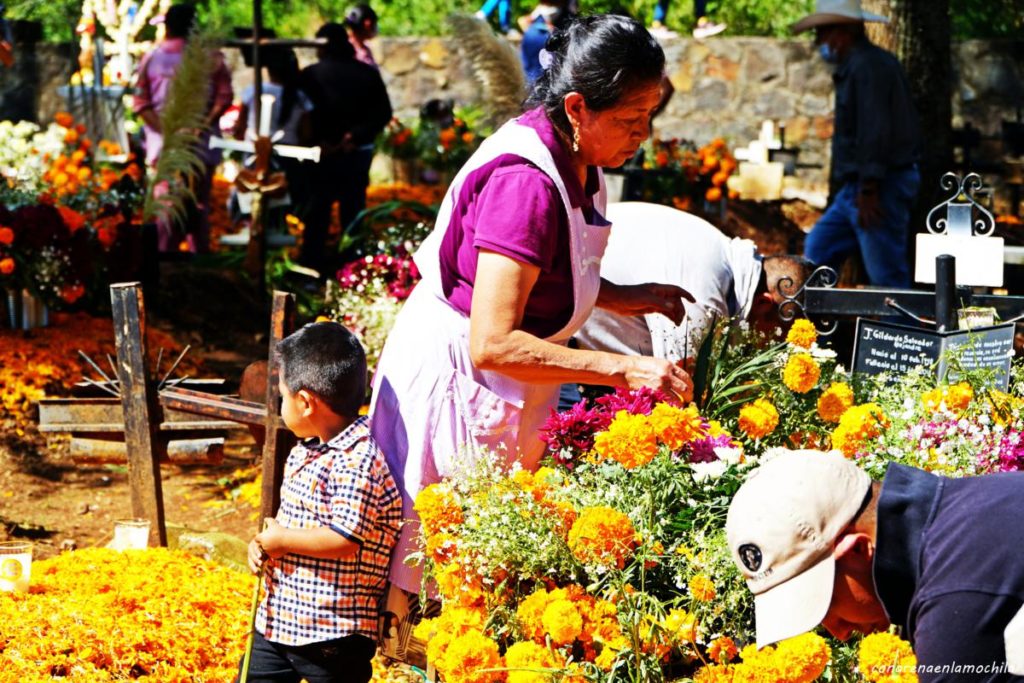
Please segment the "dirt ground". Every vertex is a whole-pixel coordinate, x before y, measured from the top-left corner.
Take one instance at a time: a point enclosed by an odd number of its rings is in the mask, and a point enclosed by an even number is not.
[[[21,427],[0,421],[0,540],[31,539],[35,544],[35,557],[44,558],[59,552],[63,548],[105,545],[112,539],[114,520],[132,517],[126,465],[79,465],[71,460],[67,437],[44,437],[31,424]],[[148,325],[170,334],[181,345],[192,344],[190,355],[200,362],[202,377],[223,377],[231,391],[238,386],[243,369],[254,360],[265,359],[269,314],[264,312],[262,302],[248,294],[249,290],[234,275],[193,268],[185,264],[162,264],[158,292],[147,294]],[[229,432],[222,464],[198,466],[162,466],[161,472],[166,523],[185,526],[192,530],[226,532],[247,541],[257,531],[258,494],[233,501],[228,496],[253,492],[254,486],[243,486],[255,478],[256,445],[246,429]]]

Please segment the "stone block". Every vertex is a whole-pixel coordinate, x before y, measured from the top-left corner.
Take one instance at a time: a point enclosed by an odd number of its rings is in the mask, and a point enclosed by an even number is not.
[[[786,128],[785,133],[785,141],[787,146],[791,147],[799,145],[807,139],[810,129],[810,118],[806,116],[796,116],[785,121]]]
[[[419,64],[419,51],[414,43],[404,41],[400,42],[396,41],[389,44],[384,53],[381,63],[381,68],[394,76],[400,76],[414,71]]]
[[[781,88],[772,88],[761,93],[754,102],[753,111],[758,117],[776,119],[788,118],[796,114],[795,99],[793,94]]]
[[[834,129],[834,118],[831,114],[827,116],[817,116],[813,118],[812,123],[815,137],[821,140],[831,139]]]
[[[833,82],[829,71],[821,60],[796,62],[789,62],[786,87],[795,91],[820,95],[831,93],[833,89]]]
[[[435,38],[427,41],[422,47],[419,54],[419,61],[429,68],[437,70],[446,68],[450,59],[450,54],[448,48],[442,40]]]
[[[696,108],[703,112],[719,112],[726,109],[729,103],[729,89],[724,81],[704,78],[700,80],[696,87],[694,92]]]
[[[833,110],[833,102],[834,98],[830,95],[824,95],[806,94],[799,98],[797,109],[799,113],[813,116],[830,114]]]
[[[745,51],[742,79],[751,83],[778,83],[784,80],[786,69],[786,63],[784,51],[779,46],[778,41],[766,40],[758,42]]]
[[[677,93],[687,94],[693,90],[694,84],[694,80],[691,68],[687,65],[683,65],[681,68],[674,72],[669,77],[670,81],[675,89]]]
[[[727,58],[714,55],[709,55],[704,64],[704,74],[710,78],[717,78],[731,82],[736,81],[739,71],[740,63]]]

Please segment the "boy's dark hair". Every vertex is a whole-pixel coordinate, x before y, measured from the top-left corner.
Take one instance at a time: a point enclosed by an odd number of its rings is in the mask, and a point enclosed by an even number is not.
[[[316,33],[316,37],[326,39],[326,44],[321,48],[324,55],[334,59],[343,60],[355,58],[355,50],[349,41],[348,36],[348,32],[343,24],[334,22],[329,22],[322,25]]]
[[[303,390],[313,393],[338,415],[351,418],[356,417],[365,398],[367,382],[367,368],[364,350],[359,340],[345,326],[332,322],[319,322],[308,324],[279,342],[276,347],[282,378],[289,391],[293,393]]]
[[[184,3],[171,6],[165,16],[165,28],[167,37],[180,38],[188,37],[192,30],[194,25],[196,13],[196,7],[190,3]]]

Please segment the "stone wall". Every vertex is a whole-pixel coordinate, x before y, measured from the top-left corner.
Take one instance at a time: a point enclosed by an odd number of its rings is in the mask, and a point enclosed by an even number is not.
[[[743,145],[757,136],[762,120],[770,119],[786,125],[786,145],[800,147],[800,163],[815,166],[799,172],[811,184],[823,185],[829,160],[829,141],[832,130],[832,86],[829,74],[808,40],[785,41],[766,38],[719,38],[703,42],[679,38],[665,41],[669,74],[676,91],[665,112],[656,120],[656,134],[661,137],[682,137],[701,144],[721,135],[733,145]],[[954,59],[958,81],[954,97],[955,126],[969,121],[989,137],[999,134],[1002,119],[1013,119],[1017,108],[1024,105],[1024,41],[969,41],[955,46]],[[474,103],[480,91],[451,40],[435,38],[380,38],[374,46],[397,116],[412,119],[424,101],[435,97],[452,98],[458,103]],[[36,48],[39,117],[45,120],[60,106],[54,90],[67,76],[69,59],[66,47],[39,44]],[[251,74],[241,63],[235,50],[228,55],[233,67],[237,93],[251,81]],[[0,104],[9,77],[0,69]],[[315,58],[310,50],[300,50],[300,61],[305,64]],[[998,154],[998,144],[988,143],[990,154]]]

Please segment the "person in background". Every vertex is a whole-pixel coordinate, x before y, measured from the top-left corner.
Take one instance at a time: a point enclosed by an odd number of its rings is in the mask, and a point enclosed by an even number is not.
[[[246,683],[305,680],[317,683],[366,683],[370,681],[378,631],[379,603],[385,591],[389,559],[401,522],[401,495],[380,449],[372,438],[367,418],[358,416],[365,396],[367,373],[364,350],[356,337],[343,326],[332,322],[311,323],[276,344],[280,363],[281,416],[287,428],[302,440],[287,457],[277,515],[251,540],[248,550],[249,568],[267,584],[257,611],[252,655]]]
[[[270,114],[270,132],[272,137],[280,133],[281,137],[274,142],[285,145],[308,146],[313,140],[312,117],[313,104],[300,85],[301,74],[295,52],[291,48],[274,46],[263,52],[269,79],[262,84],[262,94],[274,96],[274,102]],[[286,174],[291,202],[290,212],[306,222],[308,210],[308,187],[311,164],[287,157],[275,156],[272,161]],[[248,86],[243,90],[241,107],[234,131],[235,137],[255,139],[258,129],[258,123],[255,119],[254,86]]]
[[[694,11],[695,23],[692,33],[694,38],[699,40],[714,36],[724,31],[727,27],[726,23],[712,21],[708,16],[707,9],[707,0],[694,0]],[[651,27],[653,32],[660,37],[672,33],[664,26],[671,0],[657,0],[653,15]]]
[[[325,250],[333,203],[340,202],[339,212],[343,231],[351,229],[354,220],[365,207],[370,165],[374,154],[374,141],[392,117],[392,109],[384,83],[377,69],[357,60],[345,26],[329,22],[318,30],[316,36],[326,40],[326,44],[318,49],[318,61],[302,70],[301,87],[312,100],[314,142],[322,147],[321,161],[316,167],[310,183],[310,206],[300,258],[302,265],[315,269],[324,277],[327,269],[339,266],[337,258],[330,257]]]
[[[181,63],[186,43],[195,21],[195,6],[190,4],[181,4],[170,7],[165,17],[166,33],[165,39],[139,62],[132,110],[143,119],[144,143],[147,167],[154,170],[163,146],[160,115],[166,105],[170,86]],[[209,247],[209,203],[214,170],[220,159],[219,151],[209,149],[208,143],[211,128],[231,105],[233,100],[231,76],[221,52],[214,51],[214,67],[206,96],[207,103],[198,152],[204,164],[193,185],[196,207],[192,220],[185,227],[188,250],[195,252],[207,252]],[[157,226],[159,250],[165,252],[178,251],[181,236],[177,225],[170,220],[160,220]]]
[[[909,219],[921,184],[918,168],[921,140],[917,117],[906,76],[896,56],[872,44],[865,33],[865,21],[886,22],[886,18],[862,11],[860,0],[818,0],[815,12],[793,25],[795,34],[812,29],[821,55],[832,70],[836,93],[830,176],[839,188],[830,205],[806,238],[804,255],[813,262],[840,270],[847,256],[860,253],[871,285],[906,289],[911,283],[908,250]]]
[[[500,31],[505,34],[509,34],[513,31],[512,20],[512,11],[511,0],[485,0],[485,2],[476,13],[477,18],[483,21],[487,21],[491,14],[497,9]]]
[[[380,69],[367,42],[378,35],[378,17],[375,11],[367,4],[360,4],[351,7],[345,12],[344,24],[348,32],[349,40],[355,51],[355,58],[359,61],[378,69]]]
[[[602,278],[621,284],[636,284],[650,279],[682,287],[697,300],[684,303],[687,310],[683,325],[678,325],[661,315],[625,316],[604,309],[595,309],[575,338],[581,348],[661,358],[678,361],[694,358],[711,325],[717,320],[737,317],[767,335],[782,325],[778,306],[801,288],[812,270],[811,265],[799,256],[762,256],[750,240],[728,237],[707,221],[679,210],[661,205],[638,202],[609,204],[608,217],[613,226],[601,267]]]
[[[541,58],[541,53],[549,37],[561,23],[571,18],[565,0],[541,0],[531,15],[523,18],[526,20],[520,49],[521,57],[528,85],[532,84],[540,75],[544,67]]]

